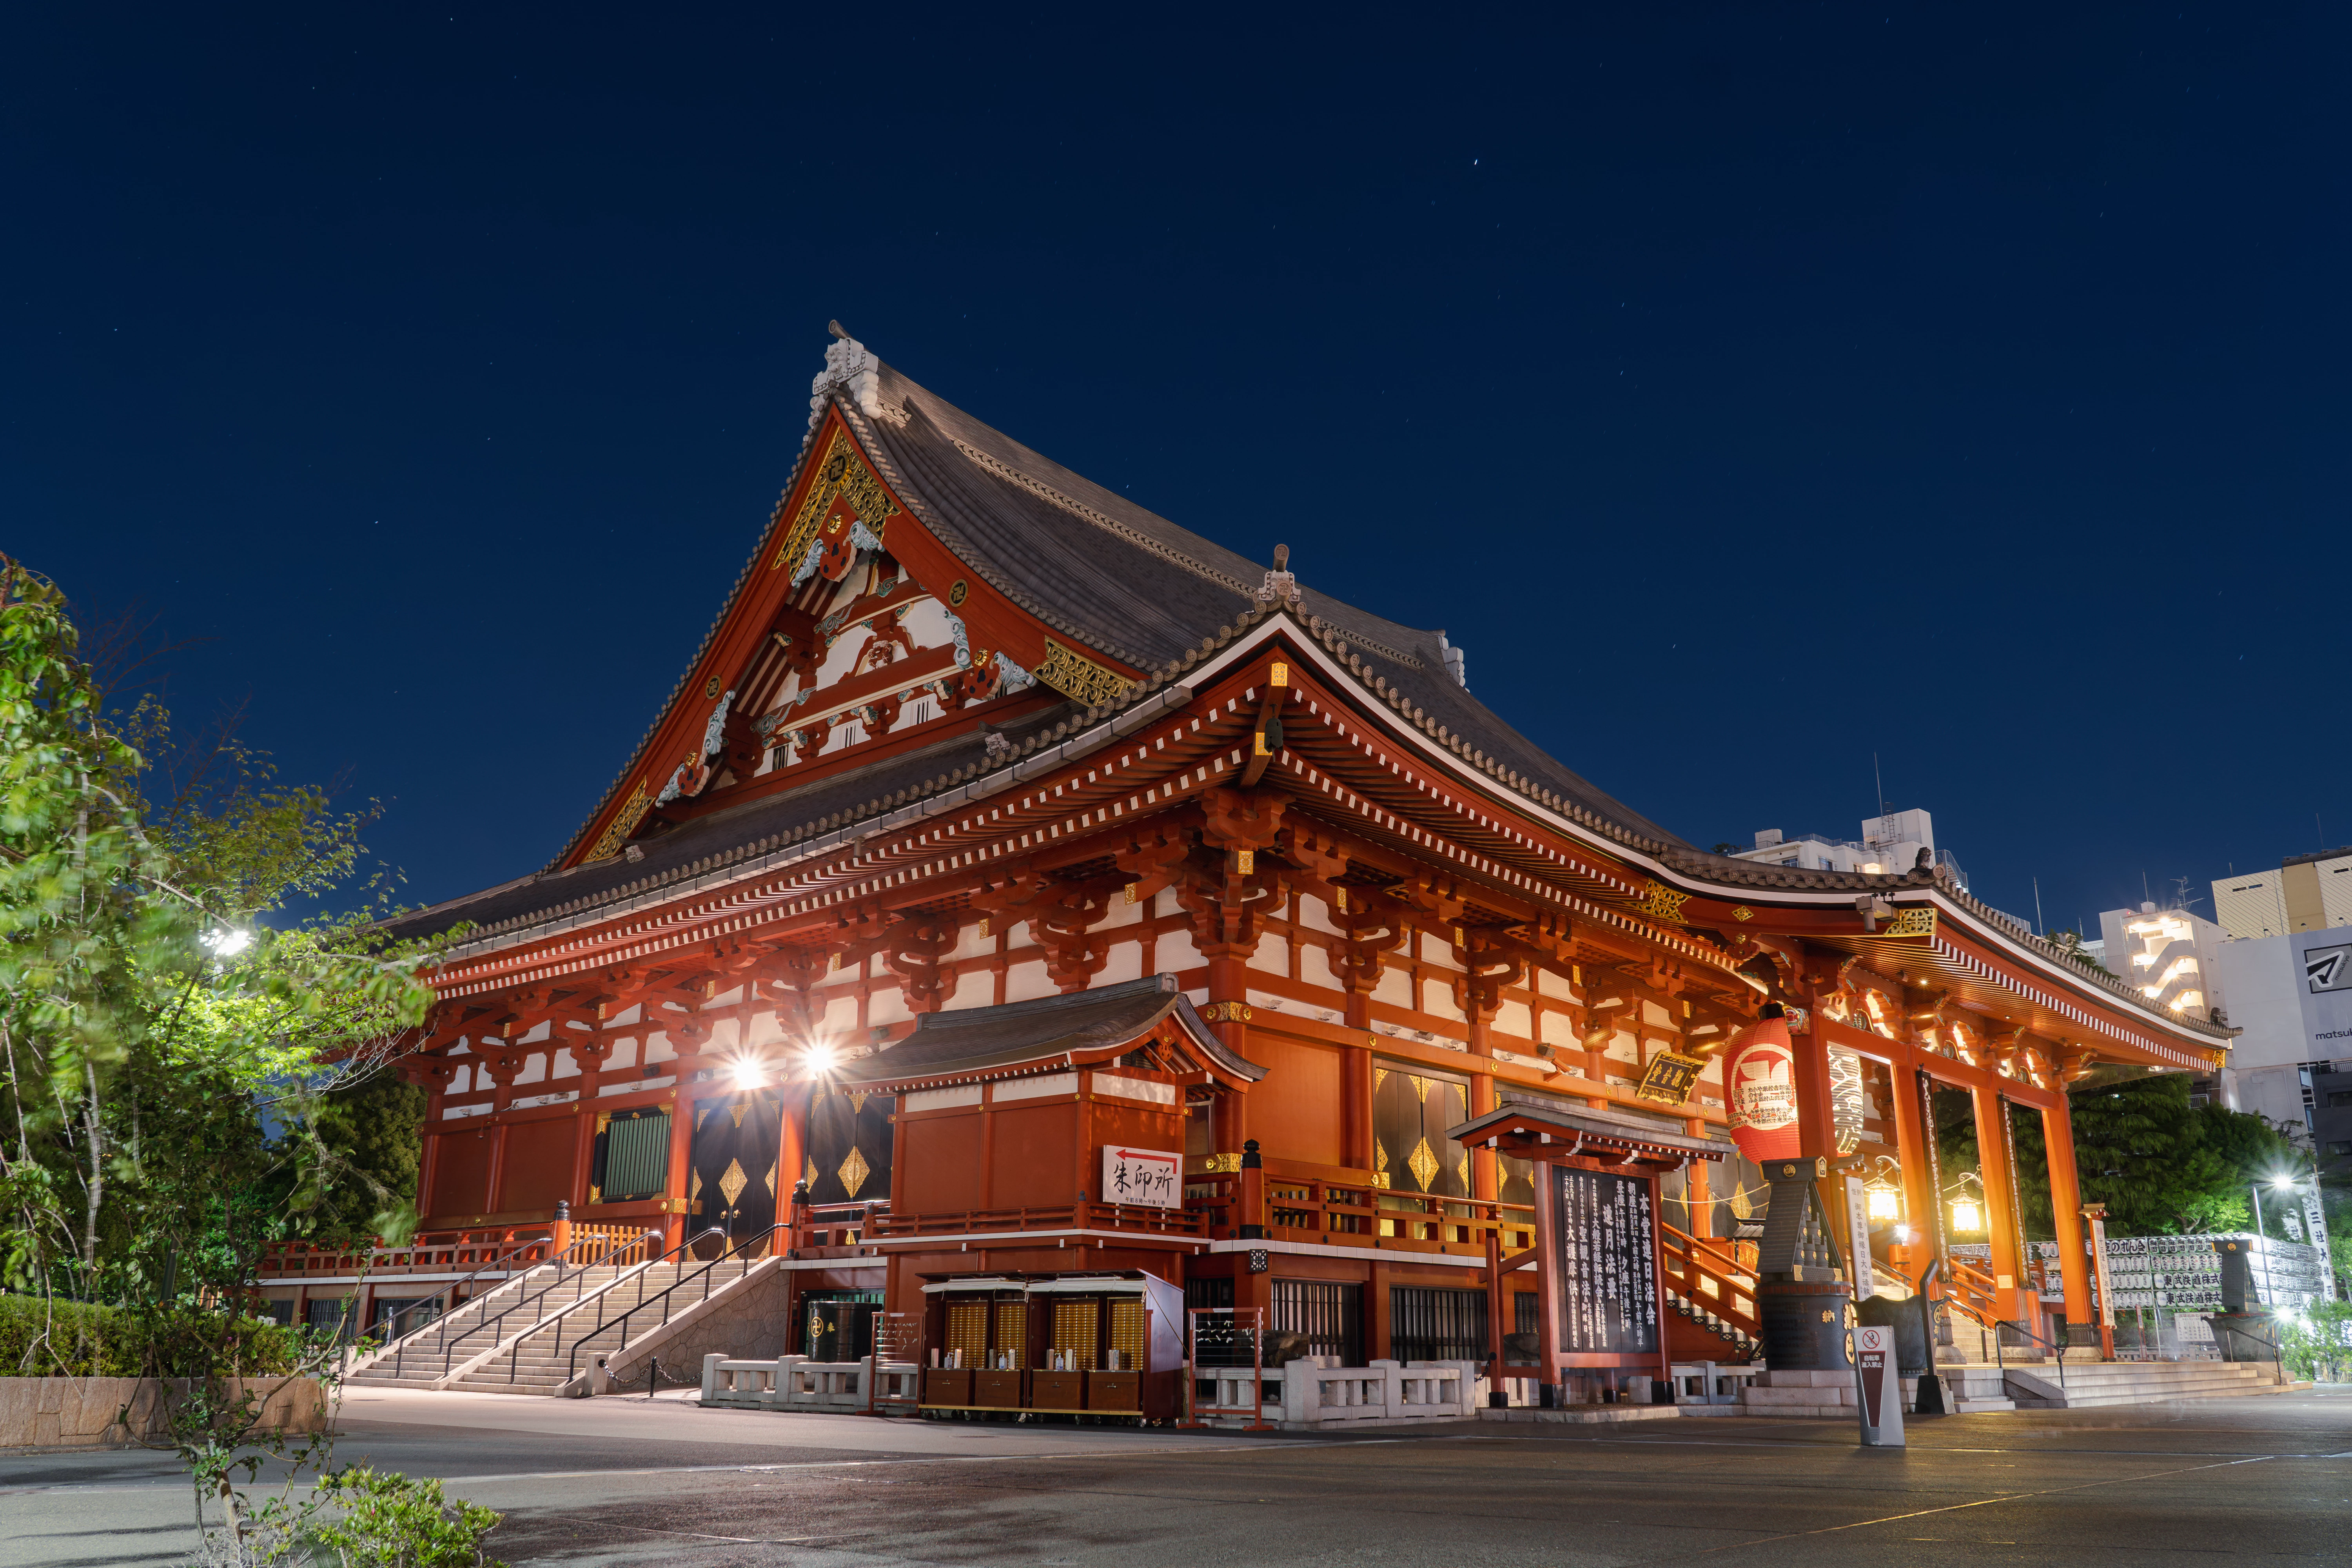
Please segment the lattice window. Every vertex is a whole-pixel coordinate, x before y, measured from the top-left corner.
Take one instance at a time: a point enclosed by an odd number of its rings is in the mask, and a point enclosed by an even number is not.
[[[1111,1366],[1115,1370],[1140,1370],[1144,1363],[1148,1329],[1148,1313],[1140,1298],[1127,1297],[1112,1300],[1110,1310],[1109,1343]]]
[[[1398,1361],[1486,1360],[1490,1354],[1486,1290],[1391,1287],[1391,1357]]]
[[[1064,1366],[1076,1370],[1089,1370],[1095,1368],[1100,1321],[1100,1302],[1089,1298],[1056,1300],[1053,1304],[1049,1349],[1065,1356]]]
[[[968,1369],[984,1366],[988,1338],[989,1302],[983,1299],[949,1301],[945,1315],[945,1351],[960,1353],[961,1364]]]
[[[1021,1301],[998,1301],[995,1306],[989,1346],[992,1364],[998,1354],[1009,1355],[1009,1367],[1019,1369],[1026,1367],[1027,1332],[1027,1305]]]
[[[1344,1283],[1276,1279],[1272,1282],[1272,1328],[1307,1334],[1313,1354],[1337,1356],[1343,1365],[1360,1365],[1362,1286]]]

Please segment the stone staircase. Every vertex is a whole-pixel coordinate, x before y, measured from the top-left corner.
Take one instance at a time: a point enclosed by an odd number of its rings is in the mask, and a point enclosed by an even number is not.
[[[2057,1367],[2047,1363],[2008,1368],[2004,1379],[2009,1397],[2018,1409],[2088,1408],[2161,1403],[2179,1399],[2259,1395],[2286,1391],[2271,1363],[2185,1361],[2170,1363],[2068,1363],[2062,1384]]]
[[[1757,1337],[1669,1285],[1664,1292],[1669,1309],[1715,1335],[1735,1348],[1737,1354],[1723,1359],[1733,1361],[1750,1359],[1760,1349],[1760,1342]]]
[[[348,1385],[551,1395],[563,1391],[575,1359],[583,1375],[593,1368],[596,1357],[620,1352],[625,1327],[632,1342],[662,1324],[666,1305],[670,1318],[740,1282],[759,1260],[731,1258],[712,1265],[691,1258],[657,1264],[537,1269],[514,1286],[474,1300],[431,1327],[362,1363],[345,1379]],[[625,1324],[613,1321],[642,1303],[644,1307]],[[682,1283],[687,1287],[665,1303],[660,1296]]]

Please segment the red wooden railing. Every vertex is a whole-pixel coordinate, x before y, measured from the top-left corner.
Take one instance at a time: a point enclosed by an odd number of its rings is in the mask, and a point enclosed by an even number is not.
[[[1399,1250],[1440,1250],[1482,1256],[1488,1235],[1496,1233],[1506,1250],[1522,1250],[1534,1244],[1533,1205],[1397,1191],[1367,1184],[1280,1173],[1279,1164],[1271,1161],[1264,1177],[1265,1225],[1272,1238],[1371,1248],[1377,1244]],[[1194,1173],[1185,1177],[1186,1208],[1206,1218],[1215,1237],[1234,1236],[1243,1222],[1240,1173]]]
[[[303,1242],[282,1242],[265,1252],[257,1267],[262,1279],[281,1280],[356,1274],[363,1271],[375,1274],[465,1271],[517,1252],[517,1265],[528,1267],[547,1259],[551,1225],[543,1223],[418,1232],[404,1244],[390,1247],[379,1241],[369,1247],[329,1247]]]
[[[2001,1321],[2000,1296],[1994,1275],[1958,1258],[1947,1259],[1944,1300],[1990,1331]]]
[[[1066,1229],[1105,1229],[1206,1237],[1210,1235],[1208,1216],[1187,1209],[1087,1202],[1066,1205],[926,1212],[913,1215],[875,1214],[867,1220],[863,1236],[875,1240],[953,1234]]]
[[[1754,1297],[1756,1276],[1721,1244],[1692,1236],[1669,1225],[1659,1225],[1665,1270],[1670,1283],[1687,1299],[1751,1335],[1761,1338],[1761,1326]]]

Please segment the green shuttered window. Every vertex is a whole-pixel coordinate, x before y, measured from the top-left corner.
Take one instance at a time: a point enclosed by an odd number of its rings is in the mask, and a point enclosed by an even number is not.
[[[615,1116],[599,1140],[597,1183],[600,1200],[608,1203],[646,1199],[662,1195],[667,1183],[670,1120],[667,1110],[653,1110]]]

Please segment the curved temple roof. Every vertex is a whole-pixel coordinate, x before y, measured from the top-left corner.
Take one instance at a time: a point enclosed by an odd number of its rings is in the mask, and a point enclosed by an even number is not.
[[[1267,1070],[1231,1052],[1199,1016],[1168,973],[1052,997],[919,1016],[913,1033],[877,1056],[852,1059],[836,1069],[836,1078],[870,1084],[928,1077],[987,1076],[1031,1064],[1045,1064],[1119,1047],[1149,1033],[1172,1013],[1192,1041],[1221,1071],[1240,1081],[1256,1082]]]
[[[1361,682],[1370,699],[1494,782],[1694,890],[1824,906],[1863,895],[1932,889],[2066,984],[2105,994],[2132,1011],[2218,1042],[2234,1030],[2166,1016],[2125,983],[2089,973],[1930,871],[1879,875],[1775,868],[1697,849],[1564,767],[1486,708],[1451,676],[1441,634],[1391,621],[1303,587],[1096,484],[977,420],[847,341],[866,372],[825,387],[814,400],[812,436],[835,410],[887,483],[928,531],[1021,609],[1070,639],[1145,672],[1147,679],[1107,708],[1082,711],[1075,701],[1028,713],[998,730],[1010,750],[989,750],[977,731],[698,816],[633,847],[635,856],[560,868],[582,839],[542,873],[404,917],[393,931],[416,936],[467,921],[490,946],[525,931],[583,924],[732,875],[793,845],[808,847],[961,784],[983,793],[1029,758],[1121,710],[1183,694],[1176,679],[1286,611]],[[695,658],[692,673],[752,579],[747,567]],[[772,525],[752,562],[775,546]]]

